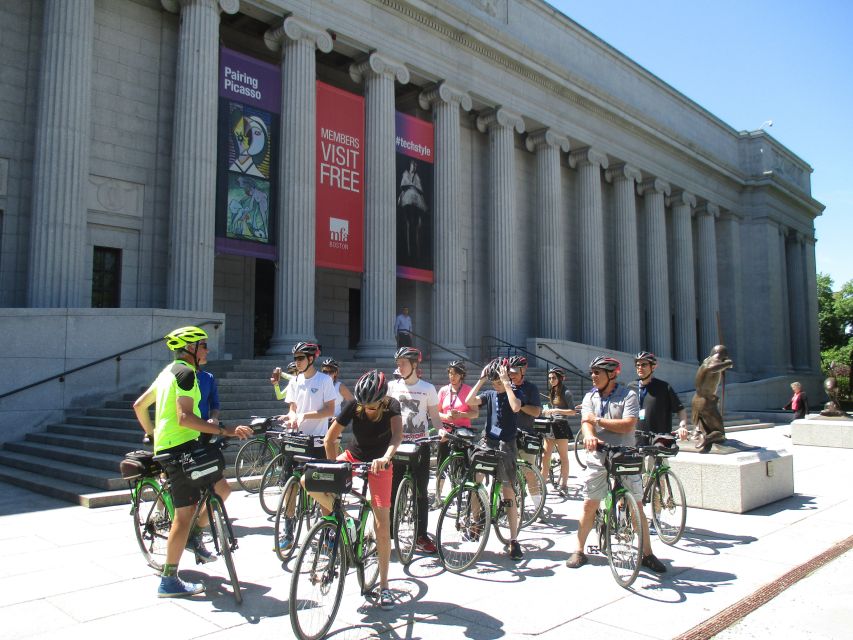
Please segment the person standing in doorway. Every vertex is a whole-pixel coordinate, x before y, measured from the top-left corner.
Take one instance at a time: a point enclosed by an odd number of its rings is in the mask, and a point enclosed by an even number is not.
[[[409,308],[404,305],[400,314],[396,317],[394,327],[398,348],[412,346],[412,335],[413,328],[412,319],[409,314]]]

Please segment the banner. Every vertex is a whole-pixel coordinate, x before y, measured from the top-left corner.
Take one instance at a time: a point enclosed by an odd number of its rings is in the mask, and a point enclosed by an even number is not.
[[[363,245],[364,137],[364,98],[317,81],[316,130],[316,243],[315,266],[362,272],[364,259]]]
[[[220,46],[218,127],[216,244],[216,252],[276,260],[276,235],[277,173],[281,75],[279,67]]]
[[[396,221],[397,235],[396,260],[398,277],[433,283],[433,196],[434,174],[434,128],[433,124],[402,113],[396,112],[396,143],[397,217]]]

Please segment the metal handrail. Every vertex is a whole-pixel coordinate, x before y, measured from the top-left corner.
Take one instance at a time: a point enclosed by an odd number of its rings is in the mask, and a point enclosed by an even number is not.
[[[550,345],[542,343],[537,343],[537,348],[546,348],[554,354],[557,358],[565,363],[574,370],[570,372],[579,377],[587,380],[591,380],[590,376],[584,373],[582,369],[564,357],[552,347]]]
[[[164,339],[159,338],[150,341],[97,360],[51,376],[5,393],[0,395],[0,399],[2,399],[53,380],[59,379],[60,382],[64,382],[65,377],[69,375],[113,359],[117,361],[121,361],[121,356],[147,347],[160,342]],[[202,326],[213,325],[217,328],[223,323],[219,321],[208,321],[195,326],[204,327]]]
[[[525,348],[511,343],[491,335],[485,335],[482,339],[482,351],[487,354],[486,341],[488,340],[499,343],[503,346],[516,352],[521,352],[532,358],[544,361],[549,367],[557,367],[562,368],[558,363],[531,352]],[[574,365],[560,356],[556,352],[554,353],[575,369],[566,372],[585,380],[590,380],[589,376],[582,374],[578,368]],[[507,355],[511,355],[508,350]]]
[[[433,361],[432,354],[432,348],[436,347],[442,351],[450,354],[454,356],[459,360],[471,363],[479,367],[483,365],[468,357],[431,340],[410,330],[410,335],[429,345],[428,353],[429,369],[430,378],[432,378],[432,365]]]

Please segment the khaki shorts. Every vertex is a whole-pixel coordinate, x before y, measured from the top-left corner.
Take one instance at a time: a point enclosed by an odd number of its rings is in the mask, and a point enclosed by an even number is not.
[[[605,499],[608,490],[607,475],[603,462],[603,453],[599,452],[593,453],[584,450],[580,455],[587,468],[579,473],[579,480],[582,486],[581,493],[584,500],[600,501]],[[622,484],[634,497],[638,503],[642,500],[643,493],[642,478],[640,474],[620,477]]]

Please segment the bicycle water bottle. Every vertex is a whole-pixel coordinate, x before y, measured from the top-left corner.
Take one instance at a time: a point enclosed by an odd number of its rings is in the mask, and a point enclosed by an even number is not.
[[[350,540],[350,544],[356,540],[356,526],[353,517],[346,517],[346,525],[348,536]]]

